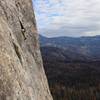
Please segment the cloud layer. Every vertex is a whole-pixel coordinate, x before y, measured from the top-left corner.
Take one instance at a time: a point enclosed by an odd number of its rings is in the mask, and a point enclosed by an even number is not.
[[[49,37],[56,36],[87,36],[100,35],[100,0],[33,0],[33,2],[35,10],[37,20],[37,24],[39,29],[39,33],[43,34],[44,35]]]

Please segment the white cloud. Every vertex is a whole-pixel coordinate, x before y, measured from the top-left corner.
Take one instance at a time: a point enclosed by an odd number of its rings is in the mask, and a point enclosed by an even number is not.
[[[100,29],[100,0],[33,0],[34,6],[35,4],[35,9],[37,20],[38,25],[40,33],[41,33],[48,36],[56,36],[60,35],[73,36],[90,35],[99,35]]]

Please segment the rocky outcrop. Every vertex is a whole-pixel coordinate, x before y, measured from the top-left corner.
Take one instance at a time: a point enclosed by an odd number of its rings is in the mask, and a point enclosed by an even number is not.
[[[47,82],[42,64],[42,62],[39,48],[38,39],[34,14],[32,8],[32,1],[30,0],[0,0],[0,100],[52,100],[52,98],[50,94]]]

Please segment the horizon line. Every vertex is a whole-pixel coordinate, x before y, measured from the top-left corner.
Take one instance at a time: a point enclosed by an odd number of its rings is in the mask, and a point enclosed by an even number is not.
[[[64,35],[60,36],[48,36],[40,34],[38,35],[46,38],[57,38],[62,37],[75,38],[79,38],[92,37],[96,37],[100,36],[100,35],[96,35],[90,36],[92,35],[88,36],[90,35],[86,36],[68,36]]]

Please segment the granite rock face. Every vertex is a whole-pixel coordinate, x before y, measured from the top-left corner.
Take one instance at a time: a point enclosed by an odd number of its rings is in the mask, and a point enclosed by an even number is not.
[[[0,0],[0,100],[52,100],[51,94],[50,94],[48,86],[47,81],[43,67],[42,62],[41,56],[39,48],[38,40],[38,36],[36,26],[35,19],[32,7],[32,1],[30,0]]]

